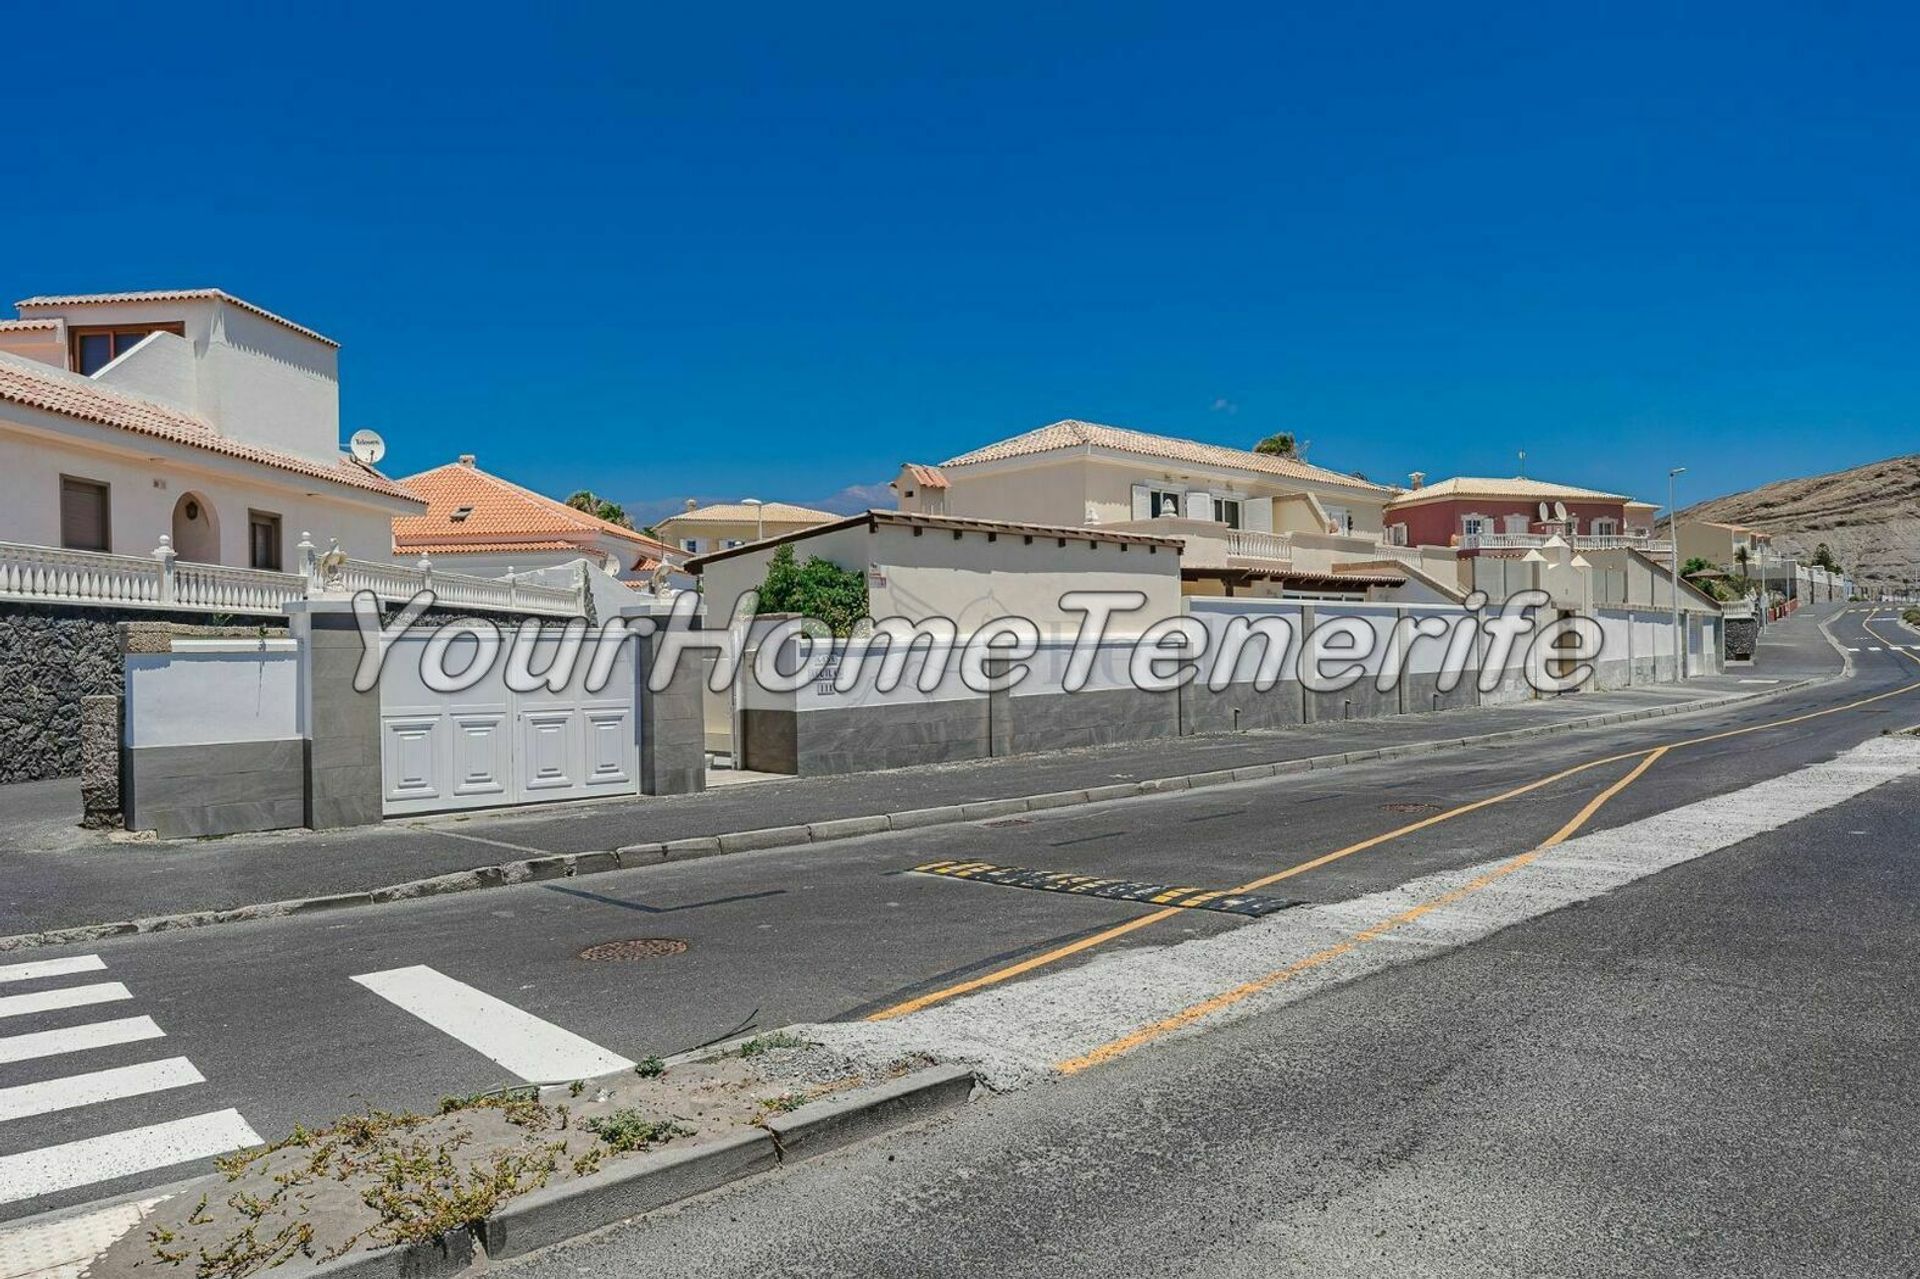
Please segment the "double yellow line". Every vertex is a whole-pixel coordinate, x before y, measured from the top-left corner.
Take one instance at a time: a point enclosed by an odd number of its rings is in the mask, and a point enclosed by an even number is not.
[[[1719,741],[1846,712],[1920,689],[1919,681],[1835,707],[1613,755],[1576,765],[1501,793],[1444,811],[1261,877],[1231,890],[1237,893],[1252,892],[1450,820],[1496,805],[1605,765],[1638,759],[1638,765],[1595,797],[1546,841],[1452,892],[1395,917],[1283,969],[1202,1002],[1082,1056],[1057,1065],[1069,1074],[1119,1055],[1330,960],[1510,874],[1576,833],[1606,804],[1672,750]],[[902,1002],[869,1015],[869,1022],[893,1019],[1010,980],[1183,913],[1178,907],[1156,911],[996,970]],[[1905,650],[1892,649],[1918,663],[1920,658]],[[1863,630],[1883,639],[1863,622]]]

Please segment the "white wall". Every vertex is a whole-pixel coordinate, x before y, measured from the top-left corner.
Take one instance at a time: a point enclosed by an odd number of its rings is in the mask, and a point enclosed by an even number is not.
[[[298,656],[293,640],[195,642],[175,639],[176,651],[170,654],[137,654],[126,657],[126,709],[124,744],[129,747],[198,745],[233,742],[285,740],[302,736],[298,719]]]
[[[309,530],[322,550],[334,536],[353,557],[386,561],[392,546],[391,512],[370,498],[367,504],[307,491],[315,482],[287,473],[284,487],[268,482],[273,474],[255,466],[235,466],[236,471],[261,477],[260,481],[123,452],[86,448],[12,428],[13,424],[58,425],[59,418],[0,404],[0,541],[59,546],[59,484],[62,473],[110,484],[112,551],[132,555],[149,555],[162,534],[170,534],[174,508],[181,495],[197,492],[214,512],[219,523],[220,563],[235,566],[248,565],[247,516],[250,507],[282,516],[284,568],[294,569],[301,532]],[[140,437],[116,431],[132,443]]]

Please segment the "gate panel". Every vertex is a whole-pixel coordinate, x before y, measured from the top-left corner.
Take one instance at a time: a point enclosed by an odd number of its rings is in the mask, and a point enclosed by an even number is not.
[[[446,693],[429,687],[421,668],[433,633],[401,636],[392,643],[381,677],[383,810],[387,816],[636,793],[639,763],[635,660],[631,645],[624,649],[606,686],[590,693],[583,687],[591,666],[592,646],[583,647],[570,678],[557,692],[541,684],[529,691],[514,691],[507,682],[516,633],[505,626],[498,659],[468,687]],[[458,676],[478,646],[468,639],[455,639],[444,664]],[[545,672],[558,644],[543,636],[527,666],[537,677]]]

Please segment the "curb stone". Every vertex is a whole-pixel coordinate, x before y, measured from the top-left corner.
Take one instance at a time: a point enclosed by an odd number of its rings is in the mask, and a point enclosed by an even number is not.
[[[1842,675],[1798,679],[1762,690],[1627,711],[1608,712],[1554,724],[1502,730],[1491,733],[1249,765],[1233,769],[903,811],[633,845],[613,851],[541,856],[352,892],[61,928],[0,938],[0,953],[49,946],[89,943],[115,936],[268,919],[321,910],[380,904],[550,879],[576,877],[702,857],[827,842],[860,836],[970,822],[1000,816],[1188,790],[1195,787],[1258,780],[1388,758],[1404,758],[1597,727],[1709,711],[1775,697],[1852,675],[1852,662],[1847,660]]]

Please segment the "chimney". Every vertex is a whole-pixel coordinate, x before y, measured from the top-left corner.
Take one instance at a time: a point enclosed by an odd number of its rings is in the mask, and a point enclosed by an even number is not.
[[[459,455],[458,459],[458,463],[463,466],[472,468],[476,466],[476,455],[469,453]]]
[[[1424,486],[1425,474],[1421,472],[1416,471],[1409,473],[1410,489],[1415,491],[1419,490]]]
[[[697,509],[698,505],[697,499],[689,498],[684,501],[684,511],[691,512]]]

